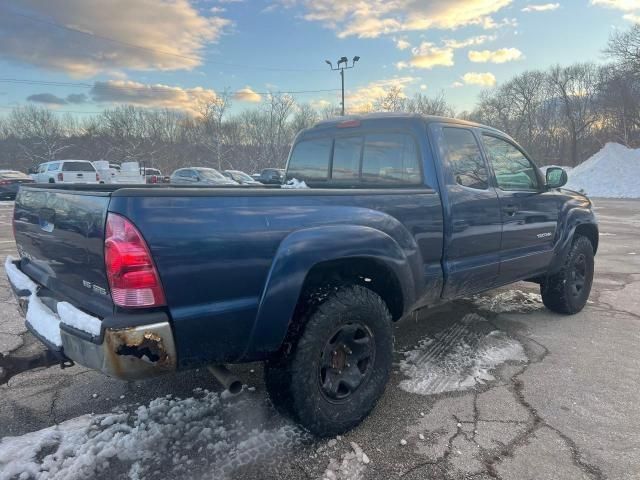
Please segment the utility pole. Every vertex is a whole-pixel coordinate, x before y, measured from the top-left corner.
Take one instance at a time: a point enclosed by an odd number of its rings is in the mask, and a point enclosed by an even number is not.
[[[359,61],[361,57],[357,56],[353,57],[352,64],[351,66],[348,66],[348,58],[343,56],[338,60],[335,69],[331,61],[325,59],[325,61],[330,67],[332,71],[340,71],[341,81],[341,115],[344,116],[345,114],[345,99],[344,76],[344,69],[350,69],[355,67],[355,63]]]

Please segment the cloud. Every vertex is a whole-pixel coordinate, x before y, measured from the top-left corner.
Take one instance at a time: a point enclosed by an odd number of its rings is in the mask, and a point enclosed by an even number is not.
[[[454,66],[453,55],[453,49],[446,47],[438,47],[429,42],[423,42],[420,46],[412,49],[413,56],[408,62],[402,61],[397,63],[396,68],[401,69],[412,67],[423,69],[430,69],[436,66]]]
[[[338,37],[356,36],[362,38],[371,38],[386,34],[407,31],[422,31],[434,28],[441,29],[453,29],[473,24],[482,25],[497,25],[492,19],[489,23],[487,18],[510,4],[512,0],[460,0],[453,2],[449,0],[380,0],[358,1],[330,0],[281,0],[281,6],[290,7],[294,4],[301,4],[305,11],[302,17],[309,21],[319,22],[337,32]]]
[[[591,5],[601,6],[607,8],[615,9],[627,12],[635,11],[636,10],[640,10],[640,0],[591,0]]]
[[[400,50],[404,50],[411,47],[411,44],[405,39],[397,39],[396,41],[395,39],[396,48]]]
[[[53,94],[49,93],[42,93],[38,94],[34,94],[27,97],[27,100],[31,102],[40,103],[51,105],[64,105],[68,102],[66,100]]]
[[[451,88],[459,88],[464,86],[464,83],[463,83],[459,81],[456,81],[452,83]]]
[[[201,50],[209,43],[216,42],[231,23],[228,19],[214,15],[206,16],[190,4],[188,0],[157,1],[153,0],[102,0],[98,3],[85,0],[66,0],[62,2],[43,2],[36,0],[25,0],[19,3],[19,9],[12,6],[13,2],[0,2],[0,60],[35,66],[50,70],[61,71],[76,77],[88,77],[103,72],[125,69],[142,70],[168,70],[191,69],[202,64]]]
[[[38,94],[34,94],[27,97],[27,101],[46,104],[51,105],[55,105],[78,104],[86,103],[88,99],[85,94],[70,94],[65,98],[59,97],[53,94],[49,93],[42,93]]]
[[[633,23],[637,23],[640,24],[640,14],[629,13],[624,15],[623,16],[624,19]]]
[[[190,88],[183,88],[158,84],[154,85],[125,80],[96,81],[90,92],[92,101],[116,104],[121,103],[154,108],[167,108],[179,110],[192,115],[199,115],[200,105],[216,100],[217,94],[212,90],[200,87]]]
[[[469,72],[464,74],[462,78],[464,84],[471,85],[478,85],[487,87],[489,86],[493,86],[496,84],[496,80],[495,76],[491,73],[487,72],[485,73]]]
[[[66,99],[67,103],[78,104],[87,103],[88,99],[87,95],[83,94],[71,94],[66,97]]]
[[[262,97],[257,93],[247,86],[246,88],[241,89],[234,93],[233,98],[238,101],[251,102],[256,103],[261,101]]]
[[[477,63],[493,63],[500,64],[520,59],[522,56],[522,52],[515,48],[504,48],[493,51],[487,50],[478,51],[472,50],[468,52],[468,57],[470,61]]]
[[[404,91],[406,87],[418,80],[417,78],[409,76],[404,77],[395,77],[390,79],[375,81],[370,83],[364,87],[359,88],[352,92],[347,92],[345,96],[345,102],[348,111],[358,113],[372,111],[375,101],[387,94],[392,87],[399,88],[401,96],[405,96]]]
[[[539,12],[556,10],[560,7],[560,3],[548,3],[544,4],[530,4],[520,10],[523,12]]]
[[[446,47],[456,49],[465,48],[471,46],[475,46],[483,44],[487,42],[494,41],[497,37],[494,35],[480,35],[461,40],[447,39],[443,42]]]

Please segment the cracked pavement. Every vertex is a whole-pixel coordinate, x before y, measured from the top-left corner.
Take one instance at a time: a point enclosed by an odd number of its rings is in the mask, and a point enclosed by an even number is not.
[[[371,462],[353,471],[357,479],[583,479],[640,479],[640,348],[640,201],[595,199],[601,235],[591,300],[583,312],[573,316],[558,316],[541,307],[495,314],[466,299],[408,316],[395,326],[397,362],[402,361],[402,352],[415,347],[422,338],[432,338],[469,313],[479,313],[492,325],[523,345],[528,362],[505,362],[493,371],[494,379],[465,390],[429,395],[410,394],[398,387],[404,377],[396,363],[388,386],[376,409],[360,426],[338,439],[304,440],[281,458],[273,469],[260,458],[234,471],[231,478],[321,479],[329,463],[351,449],[350,442],[358,443]],[[220,390],[213,379],[202,370],[135,382],[121,382],[77,366],[62,370],[55,366],[21,372],[0,387],[0,437],[23,435],[87,413],[103,413],[130,405],[143,404],[169,393],[188,398],[196,387]],[[27,333],[2,271],[0,279],[0,352],[12,358],[30,356],[40,350],[39,344]],[[10,204],[0,201],[0,255],[15,254],[11,237]],[[259,399],[265,396],[259,364],[233,367],[247,384],[257,389],[250,393]],[[489,296],[513,289],[536,293],[537,285],[522,283],[483,294]],[[265,423],[282,421],[275,412],[267,409]],[[109,478],[123,478],[113,471],[107,471]]]

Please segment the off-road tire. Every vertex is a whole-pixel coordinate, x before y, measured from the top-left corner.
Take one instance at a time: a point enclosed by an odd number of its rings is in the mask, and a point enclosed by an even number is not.
[[[359,285],[344,285],[336,289],[302,319],[302,327],[289,353],[265,364],[265,382],[270,398],[279,411],[290,416],[313,434],[320,436],[333,436],[344,432],[359,424],[371,411],[384,391],[388,379],[393,357],[393,339],[391,314],[383,300],[373,291]],[[323,377],[328,375],[325,361],[327,349],[334,349],[333,342],[340,343],[334,332],[349,332],[354,329],[366,330],[366,343],[374,352],[363,368],[358,360],[356,376],[361,375],[361,382],[352,390],[340,382],[340,387],[350,391],[345,398],[328,398]],[[353,364],[343,363],[345,371],[353,371]],[[356,359],[354,349],[345,349]],[[330,370],[337,374],[338,368]],[[360,368],[366,369],[364,375]],[[363,341],[361,336],[356,342]]]
[[[540,287],[542,299],[545,306],[553,312],[570,315],[580,312],[584,307],[589,297],[593,279],[594,267],[594,252],[592,243],[585,236],[576,236],[565,258],[562,268],[556,273],[545,278]],[[580,282],[580,276],[582,285],[579,289],[575,286]],[[582,275],[578,272],[583,269]]]

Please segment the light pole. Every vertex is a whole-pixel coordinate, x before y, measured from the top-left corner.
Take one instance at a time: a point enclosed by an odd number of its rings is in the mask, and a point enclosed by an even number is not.
[[[325,59],[325,61],[330,67],[332,71],[340,71],[341,81],[341,115],[344,116],[345,114],[344,83],[344,70],[354,68],[356,62],[360,60],[360,56],[354,56],[352,60],[352,65],[348,66],[348,58],[343,56],[338,60],[335,69],[331,61]]]

